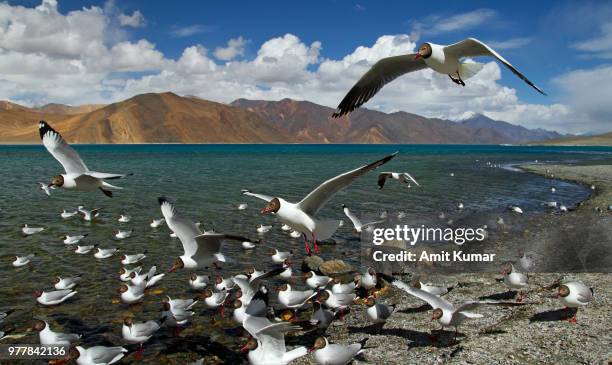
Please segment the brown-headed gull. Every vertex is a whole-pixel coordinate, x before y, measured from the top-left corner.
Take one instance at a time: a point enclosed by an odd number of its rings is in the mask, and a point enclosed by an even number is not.
[[[123,223],[127,223],[131,221],[131,217],[127,215],[123,214],[122,213],[118,219],[118,222]]]
[[[328,283],[332,281],[332,278],[329,277],[324,275],[319,275],[313,271],[310,271],[306,273],[305,272],[304,277],[307,285],[311,288],[316,290],[317,289],[327,286]]]
[[[201,290],[206,288],[210,281],[210,277],[206,275],[198,275],[198,274],[194,272],[190,274],[189,283],[190,288],[194,289],[195,290]]]
[[[78,293],[69,289],[64,290],[55,290],[46,292],[42,291],[36,291],[34,294],[37,302],[42,305],[47,306],[57,305],[62,303]]]
[[[283,283],[278,289],[278,301],[281,306],[285,308],[298,309],[302,307],[312,298],[318,294],[312,290],[307,290],[301,291],[292,289],[291,285],[287,283]]]
[[[378,178],[377,182],[379,189],[383,189],[384,186],[387,179],[391,179],[399,181],[401,183],[407,184],[409,188],[411,182],[420,187],[420,185],[409,173],[405,172],[380,172]]]
[[[125,303],[129,304],[133,304],[139,302],[143,299],[145,294],[144,292],[146,288],[146,281],[136,285],[127,283],[122,284],[117,290],[120,295],[121,300]]]
[[[293,256],[293,251],[279,251],[278,249],[274,249],[274,251],[270,253],[271,260],[275,263],[282,263],[289,259]]]
[[[347,308],[357,297],[355,293],[334,293],[330,290],[326,289],[326,290],[319,292],[316,300],[327,307],[333,309],[338,310],[342,310]]]
[[[182,244],[184,253],[175,262],[169,270],[171,272],[181,268],[195,269],[200,268],[204,268],[212,265],[216,266],[217,262],[225,262],[226,258],[221,252],[221,247],[224,240],[233,240],[241,242],[249,240],[243,237],[218,233],[203,233],[196,224],[181,215],[170,201],[161,196],[158,200],[163,215],[168,226],[177,236]]]
[[[98,246],[97,244],[93,245],[82,245],[84,246],[77,245],[77,246],[74,252],[78,254],[88,254],[92,250]]]
[[[108,183],[105,180],[122,178],[127,175],[90,171],[78,154],[49,124],[44,121],[40,121],[39,126],[40,136],[43,144],[51,155],[63,166],[66,173],[54,176],[48,186],[59,187],[70,190],[89,192],[99,190],[109,197],[113,196],[111,189],[121,189]]]
[[[309,350],[312,354],[317,364],[324,365],[346,365],[353,361],[353,359],[364,351],[364,348],[367,338],[364,339],[358,343],[348,345],[334,344],[330,344],[328,340],[324,337],[320,337],[315,340],[313,347]]]
[[[266,233],[270,231],[272,227],[273,226],[269,225],[258,224],[256,228],[257,233],[262,234]]]
[[[157,268],[154,264],[147,273],[141,274],[139,270],[139,272],[133,271],[129,273],[130,282],[134,285],[145,285],[145,288],[149,288],[154,286],[158,282],[165,276],[165,273],[156,274]]]
[[[125,254],[121,256],[121,263],[124,265],[129,265],[137,263],[143,260],[147,257],[146,254],[148,252],[144,251],[146,252],[129,255]]]
[[[149,224],[151,228],[156,228],[162,225],[165,221],[165,219],[163,218],[159,219],[153,219],[150,224]]]
[[[368,227],[371,226],[384,222],[386,220],[379,220],[367,223],[362,223],[360,219],[344,204],[342,204],[342,206],[344,213],[349,219],[352,223],[354,227],[355,232],[360,233],[361,233],[363,229]]]
[[[139,266],[132,269],[131,269],[124,267],[120,269],[118,273],[120,276],[120,280],[124,282],[130,281],[132,272],[134,272],[136,275],[140,273],[142,269],[142,266]]]
[[[368,267],[364,273],[356,276],[357,285],[362,288],[369,290],[375,287],[376,287],[377,283],[378,283],[377,274],[374,268],[370,267]]]
[[[414,287],[435,295],[440,296],[447,294],[449,291],[453,289],[453,287],[439,287],[434,285],[430,283],[424,283],[420,281],[420,278],[416,278],[412,280],[410,284]]]
[[[225,291],[215,292],[209,289],[205,289],[202,295],[204,299],[204,304],[206,308],[213,309],[221,307],[221,314],[223,317],[224,305],[225,301],[229,295],[229,292]]]
[[[26,235],[32,235],[43,231],[46,228],[40,227],[33,227],[29,226],[26,224],[24,224],[21,229],[23,234]]]
[[[143,344],[149,340],[161,327],[159,322],[152,320],[144,322],[134,322],[133,317],[125,317],[122,328],[122,337],[127,343],[139,345],[139,350],[135,354],[135,360],[140,360],[142,355],[143,348]]]
[[[346,294],[354,292],[357,286],[356,282],[352,281],[348,283],[343,283],[338,279],[333,279],[331,283],[332,283],[331,289],[332,293]]]
[[[132,235],[133,231],[134,230],[117,230],[114,235],[114,236],[116,240],[120,240],[128,238]]]
[[[594,293],[593,289],[580,282],[567,282],[558,286],[558,290],[556,296],[566,308],[578,308],[583,307],[593,300]],[[577,310],[572,317],[568,318],[568,321],[575,323],[577,322],[576,316]]]
[[[68,277],[62,277],[58,276],[52,280],[52,284],[53,284],[55,289],[58,290],[72,289],[78,285],[78,284],[82,279],[81,275],[76,275],[78,276]]]
[[[78,211],[73,211],[69,212],[64,209],[63,209],[61,213],[60,212],[60,217],[63,219],[68,219],[78,214]]]
[[[115,254],[115,253],[120,250],[116,248],[107,248],[105,249],[97,247],[94,250],[94,257],[98,259],[104,259],[109,258]]]
[[[366,316],[369,321],[376,324],[385,323],[395,310],[397,305],[388,305],[381,303],[377,303],[374,297],[371,296],[367,298],[366,303],[365,303],[367,307],[366,312]]]
[[[88,210],[87,211],[83,205],[77,207],[78,212],[81,214],[82,218],[86,221],[92,221],[99,216],[99,209]]]
[[[77,365],[102,365],[100,364],[110,365],[116,363],[122,359],[128,351],[128,350],[122,347],[93,346],[86,349],[81,346],[77,346],[70,350],[70,359],[75,360]]]
[[[31,261],[35,256],[34,254],[28,254],[30,255],[22,256],[13,256],[12,259],[12,266],[17,267],[21,267],[26,265],[30,263]]]
[[[512,263],[506,263],[503,267],[501,273],[503,276],[503,282],[510,290],[515,289],[519,290],[519,294],[516,300],[520,303],[524,298],[522,291],[528,284],[528,276],[516,270]]]
[[[271,322],[266,316],[268,309],[268,302],[267,289],[263,286],[256,294],[246,308],[242,325],[245,330],[257,341],[257,348],[253,344],[247,347],[243,347],[243,351],[251,350],[254,354],[249,356],[249,361],[257,361],[256,364],[285,364],[293,360],[306,354],[307,349],[299,347],[287,353],[285,345],[285,333],[300,329],[300,327],[287,322]]]
[[[429,68],[439,73],[448,75],[453,82],[459,85],[466,86],[464,81],[479,72],[483,65],[478,63],[468,62],[462,62],[461,59],[482,56],[493,57],[503,64],[512,72],[541,94],[546,95],[542,90],[535,85],[498,53],[484,43],[474,38],[468,38],[459,42],[445,46],[429,42],[421,44],[416,53],[389,57],[380,60],[369,69],[350,90],[340,103],[332,117],[336,118],[350,113],[368,101],[386,84],[407,73]]]
[[[235,285],[235,283],[232,277],[223,278],[222,276],[218,275],[215,278],[215,289],[218,291],[231,290]]]
[[[41,345],[46,345],[69,346],[80,339],[81,335],[77,334],[56,332],[52,331],[49,325],[46,321],[40,320],[36,320],[33,325],[31,329],[33,331],[37,331],[39,336],[39,340]]]
[[[75,244],[77,243],[84,238],[88,236],[88,234],[84,234],[80,235],[75,235],[71,236],[69,235],[65,235],[61,237],[63,239],[63,243],[69,245]]]
[[[341,223],[337,220],[323,219],[317,218],[317,214],[322,207],[337,193],[350,185],[358,178],[386,163],[396,156],[397,152],[381,159],[365,165],[332,178],[324,182],[312,191],[298,203],[292,203],[287,201],[282,198],[253,193],[247,190],[243,190],[243,194],[261,199],[269,203],[259,212],[262,214],[274,213],[282,223],[290,226],[295,230],[300,232],[304,235],[305,241],[304,243],[307,253],[312,252],[307,242],[309,238],[313,243],[313,248],[318,252],[317,240],[324,240],[328,239],[335,233]]]

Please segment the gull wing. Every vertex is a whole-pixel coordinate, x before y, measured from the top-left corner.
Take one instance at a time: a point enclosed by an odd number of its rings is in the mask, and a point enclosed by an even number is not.
[[[356,179],[386,163],[396,156],[398,151],[379,160],[342,174],[328,180],[323,183],[310,193],[301,201],[297,204],[299,208],[308,214],[313,216],[338,192],[353,183]]]
[[[386,180],[392,176],[392,173],[390,172],[381,172],[378,176],[377,184],[379,188],[380,189],[382,189],[384,187]]]
[[[263,200],[267,202],[271,201],[273,198],[273,197],[263,194],[253,193],[246,189],[242,189],[241,191],[243,195],[251,196]]]
[[[333,119],[348,114],[362,105],[375,95],[383,86],[404,74],[426,68],[427,67],[423,59],[415,59],[415,54],[395,56],[382,59],[375,63],[359,80],[350,90],[339,104],[336,112],[332,114]]]
[[[420,187],[420,185],[409,173],[405,172],[401,174],[403,175],[405,179],[409,179],[411,181],[416,185]]]
[[[244,237],[239,236],[216,233],[204,233],[194,237],[196,244],[196,251],[192,254],[192,258],[198,263],[200,259],[205,260],[209,258],[213,255],[219,253],[221,250],[221,246],[224,240],[233,240],[242,242],[249,239]]]
[[[454,55],[458,59],[466,57],[491,56],[495,58],[506,66],[513,73],[541,94],[546,95],[546,93],[534,84],[511,64],[497,52],[484,43],[474,38],[469,38],[445,47],[444,52],[450,55]]]
[[[345,214],[351,221],[355,228],[357,229],[363,226],[362,222],[361,222],[357,216],[352,213],[348,207],[344,206],[344,210],[343,208]]]
[[[43,144],[52,156],[63,166],[66,173],[69,174],[73,173],[80,174],[88,172],[88,169],[76,151],[63,139],[61,135],[52,128],[49,124],[44,121],[40,121],[39,128],[40,136]]]
[[[452,311],[454,306],[449,302],[442,298],[435,295],[413,287],[389,275],[383,274],[379,274],[382,278],[398,288],[426,302],[433,308],[437,308],[444,309]]]
[[[157,199],[159,201],[162,213],[168,226],[177,236],[182,243],[185,255],[192,257],[197,252],[198,246],[195,240],[195,237],[201,235],[202,233],[194,223],[179,214],[172,203],[165,197],[161,197]]]
[[[73,292],[71,289],[66,289],[62,290],[57,290],[49,292],[46,292],[45,296],[47,300],[51,301],[55,301],[60,300],[69,295]]]

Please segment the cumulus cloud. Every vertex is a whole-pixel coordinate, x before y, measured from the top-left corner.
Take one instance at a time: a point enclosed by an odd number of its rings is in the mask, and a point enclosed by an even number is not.
[[[237,38],[233,38],[228,41],[227,47],[217,47],[214,52],[214,56],[219,60],[228,61],[233,59],[239,56],[243,56],[245,51],[244,47],[248,42],[242,36]]]
[[[413,52],[416,47],[415,38],[408,34],[384,35],[371,44],[360,46],[340,58],[325,57],[323,45],[318,41],[307,44],[294,34],[286,34],[269,39],[259,46],[254,57],[244,58],[245,40],[241,37],[229,40],[226,47],[218,47],[211,53],[204,45],[196,44],[186,47],[178,58],[169,58],[147,39],[131,40],[109,38],[108,34],[113,32],[111,14],[97,7],[86,8],[64,14],[58,13],[56,1],[46,0],[37,8],[28,8],[0,3],[0,98],[31,105],[52,102],[72,104],[115,102],[141,93],[171,91],[221,102],[229,102],[237,98],[278,100],[286,97],[314,102],[335,107],[352,85],[380,58]],[[447,76],[424,70],[403,76],[389,84],[367,103],[365,107],[385,111],[403,110],[427,116],[457,119],[469,112],[476,112],[529,127],[545,127],[568,131],[586,131],[604,127],[596,120],[604,120],[609,113],[604,88],[612,78],[612,69],[585,70],[560,76],[554,83],[566,94],[561,104],[550,105],[526,103],[519,99],[514,89],[504,86],[500,65],[490,60],[478,74],[468,80],[465,88],[451,83]],[[452,19],[441,29],[450,29],[460,25],[469,26],[477,20]],[[177,36],[192,34],[194,30],[180,32],[177,27]],[[605,85],[598,89],[583,80],[592,80],[593,84]],[[592,95],[578,94],[585,89],[593,90]],[[580,125],[571,122],[577,117],[582,121]]]
[[[132,13],[132,15],[128,15],[123,13],[118,15],[118,19],[121,26],[131,27],[135,28],[144,27],[145,25],[145,19],[143,15],[140,11],[137,10]]]

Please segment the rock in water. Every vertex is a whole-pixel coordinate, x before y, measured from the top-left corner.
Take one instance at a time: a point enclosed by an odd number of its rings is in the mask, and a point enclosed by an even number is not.
[[[337,259],[323,262],[319,267],[320,272],[328,276],[333,275],[340,275],[349,273],[354,271],[353,267],[342,260]]]
[[[303,260],[302,265],[302,271],[305,272],[314,271],[316,272],[324,261],[321,257],[317,256],[308,256]]]

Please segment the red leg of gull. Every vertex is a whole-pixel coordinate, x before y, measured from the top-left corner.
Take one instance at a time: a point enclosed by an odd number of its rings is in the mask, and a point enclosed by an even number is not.
[[[319,246],[317,244],[316,235],[313,231],[313,247],[315,251],[315,253],[319,254],[320,252]]]
[[[519,291],[518,296],[516,300],[516,302],[520,302],[519,303],[523,302],[524,298],[524,297],[523,293]]]
[[[140,361],[142,359],[142,355],[144,348],[142,343],[141,343],[138,350],[135,354],[135,359],[136,361]]]
[[[305,250],[308,256],[310,256],[312,253],[310,247],[309,247],[306,234],[303,234],[304,240],[304,244]]]

